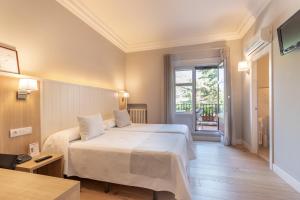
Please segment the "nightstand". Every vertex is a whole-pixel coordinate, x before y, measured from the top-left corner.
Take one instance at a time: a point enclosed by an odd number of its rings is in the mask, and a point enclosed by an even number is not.
[[[64,165],[63,159],[63,155],[61,154],[56,154],[44,153],[39,154],[41,155],[32,158],[32,160],[26,162],[18,165],[16,166],[16,170],[26,172],[40,174],[57,177],[63,177],[63,163]],[[36,159],[42,156],[47,156],[45,155],[50,155],[53,157],[46,160],[42,161],[38,163],[34,161]]]

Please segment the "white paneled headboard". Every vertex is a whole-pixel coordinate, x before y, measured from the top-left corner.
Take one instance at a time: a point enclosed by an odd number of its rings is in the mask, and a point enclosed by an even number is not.
[[[118,99],[114,96],[115,91],[93,87],[76,85],[72,84],[54,81],[47,80],[43,80],[41,84],[41,139],[43,143],[48,136],[58,131],[68,128],[75,127],[77,124],[77,116],[82,115],[90,115],[94,114],[101,113],[104,119],[112,117],[113,110],[118,109]]]

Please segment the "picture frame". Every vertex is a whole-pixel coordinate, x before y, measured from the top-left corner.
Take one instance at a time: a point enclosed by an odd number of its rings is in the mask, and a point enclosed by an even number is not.
[[[39,143],[38,142],[34,142],[34,143],[29,144],[29,155],[32,157],[38,156],[40,154],[39,147]]]
[[[4,72],[16,74],[20,74],[19,65],[18,54],[17,50],[3,46],[0,45],[0,72]]]

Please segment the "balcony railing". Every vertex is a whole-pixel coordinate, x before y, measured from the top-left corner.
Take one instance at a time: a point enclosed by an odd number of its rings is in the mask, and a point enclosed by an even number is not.
[[[217,121],[218,108],[218,104],[199,104],[196,108],[196,114],[198,114],[197,118],[198,117],[200,117],[202,118],[198,120],[211,122],[213,121]]]
[[[214,122],[212,121],[217,121],[218,107],[220,106],[217,104],[196,104],[196,110],[197,120],[205,121],[209,121]],[[176,111],[179,112],[191,112],[192,110],[192,104],[190,103],[183,103],[179,104],[176,104]]]
[[[191,112],[192,110],[192,104],[190,103],[182,103],[180,104],[176,104],[176,112]]]

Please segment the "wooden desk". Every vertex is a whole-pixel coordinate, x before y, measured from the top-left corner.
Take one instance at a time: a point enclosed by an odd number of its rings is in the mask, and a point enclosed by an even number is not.
[[[41,174],[51,176],[59,177],[63,177],[63,155],[61,154],[57,154],[41,153],[39,156],[35,157],[31,160],[24,163],[20,164],[16,166],[16,170],[26,172]],[[44,155],[49,155],[53,156],[53,157],[38,163],[37,164],[34,160],[42,156],[46,156]]]
[[[0,199],[11,200],[80,200],[80,182],[76,181],[53,177],[36,174],[21,172],[13,170],[0,169]]]

